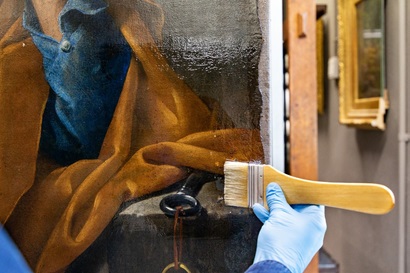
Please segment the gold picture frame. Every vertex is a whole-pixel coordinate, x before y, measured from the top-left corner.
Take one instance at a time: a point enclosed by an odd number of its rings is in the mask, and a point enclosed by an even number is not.
[[[387,91],[385,90],[384,39],[384,0],[338,0],[338,29],[339,33],[338,44],[339,66],[340,71],[339,88],[339,121],[343,124],[360,128],[385,130],[385,116],[388,106]]]
[[[317,5],[316,8],[316,48],[317,70],[317,110],[320,115],[324,114],[325,108],[325,72],[324,62],[325,64],[324,57],[324,36],[325,36],[324,32],[325,26],[323,18],[323,15],[325,15],[327,10],[327,5]]]

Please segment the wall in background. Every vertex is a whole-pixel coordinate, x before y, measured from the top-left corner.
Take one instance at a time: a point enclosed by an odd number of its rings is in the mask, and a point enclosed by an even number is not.
[[[398,90],[399,77],[398,32],[398,9],[397,0],[388,0],[386,6],[386,23],[387,43],[386,47],[387,71],[387,87],[389,91],[390,107],[387,117],[387,128],[385,132],[361,130],[340,125],[338,121],[338,95],[337,80],[326,81],[325,104],[325,113],[319,117],[319,179],[324,181],[375,182],[387,185],[398,197],[398,105],[399,101]],[[340,273],[385,273],[398,272],[399,238],[399,215],[397,206],[390,214],[382,216],[374,216],[328,208],[326,212],[328,227],[324,248],[340,263]],[[318,4],[327,4],[328,11],[325,17],[326,27],[326,59],[337,54],[337,24],[336,20],[337,0],[318,0]]]

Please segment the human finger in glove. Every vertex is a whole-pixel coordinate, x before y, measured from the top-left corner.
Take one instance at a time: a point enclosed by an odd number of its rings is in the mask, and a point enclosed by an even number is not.
[[[326,230],[326,224],[324,210],[324,206],[312,205],[296,205],[290,206],[287,202],[284,194],[280,186],[275,183],[270,183],[267,188],[266,194],[269,211],[259,204],[255,204],[253,208],[255,215],[262,221],[263,225],[259,233],[256,252],[253,265],[245,273],[302,273],[310,262],[317,251],[321,248]]]

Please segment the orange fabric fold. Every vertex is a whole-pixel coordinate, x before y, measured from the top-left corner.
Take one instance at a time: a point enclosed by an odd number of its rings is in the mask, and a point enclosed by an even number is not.
[[[14,25],[7,24],[7,29],[0,42],[0,217],[35,272],[61,272],[95,240],[111,220],[123,202],[160,190],[186,177],[188,168],[198,169],[223,174],[223,165],[226,159],[235,159],[243,161],[263,159],[263,153],[258,130],[220,129],[215,117],[219,116],[206,106],[184,82],[175,74],[157,48],[151,33],[157,34],[163,21],[162,16],[149,27],[131,0],[111,3],[110,10],[134,52],[123,89],[98,159],[82,160],[65,167],[58,166],[38,153],[42,114],[48,94],[48,87],[41,68],[41,56],[21,25],[21,19],[16,18]],[[136,1],[142,5],[148,6],[160,15],[159,7],[150,1]],[[8,0],[4,0],[0,13],[9,14],[3,8],[13,4]]]

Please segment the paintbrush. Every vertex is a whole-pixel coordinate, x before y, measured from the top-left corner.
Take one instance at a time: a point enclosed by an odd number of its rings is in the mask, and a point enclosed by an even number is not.
[[[224,168],[225,179],[224,194],[224,200],[226,205],[240,207],[251,207],[254,203],[259,203],[266,206],[266,196],[265,192],[267,185],[271,182],[275,182],[280,185],[289,204],[314,204],[366,213],[373,214],[385,214],[392,210],[395,203],[393,194],[391,190],[383,185],[371,183],[354,183],[322,182],[303,179],[291,176],[283,173],[268,165],[230,161],[226,161]]]

